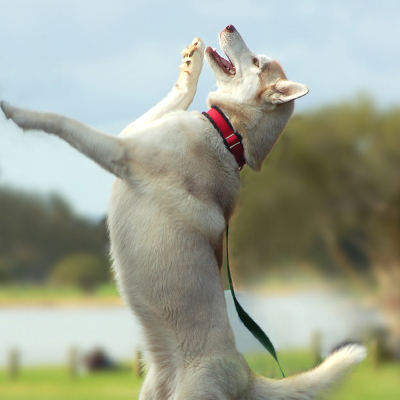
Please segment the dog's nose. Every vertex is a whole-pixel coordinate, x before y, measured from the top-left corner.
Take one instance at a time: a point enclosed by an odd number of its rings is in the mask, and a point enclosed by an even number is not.
[[[234,26],[232,25],[228,25],[225,29],[230,32],[234,32],[236,30]]]

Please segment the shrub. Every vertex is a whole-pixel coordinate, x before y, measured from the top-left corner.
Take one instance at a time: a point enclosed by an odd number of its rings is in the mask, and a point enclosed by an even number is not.
[[[109,263],[102,257],[94,253],[76,253],[68,256],[59,261],[52,270],[50,274],[50,280],[56,284],[67,285],[75,285],[87,292],[91,292],[100,284],[109,280]]]

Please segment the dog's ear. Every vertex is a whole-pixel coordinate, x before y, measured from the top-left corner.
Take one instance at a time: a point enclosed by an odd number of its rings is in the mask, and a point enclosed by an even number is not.
[[[276,83],[268,87],[265,91],[263,96],[266,101],[273,104],[282,104],[294,100],[307,94],[309,90],[306,85],[284,79],[279,79]]]

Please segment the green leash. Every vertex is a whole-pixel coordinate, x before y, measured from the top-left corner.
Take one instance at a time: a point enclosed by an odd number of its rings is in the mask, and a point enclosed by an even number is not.
[[[276,361],[278,365],[283,377],[285,378],[285,376],[278,360],[276,352],[274,347],[272,343],[268,337],[255,321],[249,316],[239,303],[237,299],[235,294],[230,272],[229,262],[228,239],[228,235],[229,225],[227,225],[226,232],[226,248],[227,270],[230,289],[234,302],[236,310],[238,314],[240,319],[245,326],[252,334],[263,346],[272,356]]]

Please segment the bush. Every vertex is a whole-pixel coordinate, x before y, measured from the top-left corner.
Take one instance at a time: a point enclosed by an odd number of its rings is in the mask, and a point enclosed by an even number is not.
[[[50,274],[50,280],[56,284],[67,285],[75,285],[87,292],[91,292],[100,284],[108,281],[110,276],[109,269],[109,264],[105,259],[94,253],[79,253],[70,255],[64,258],[55,265]]]

